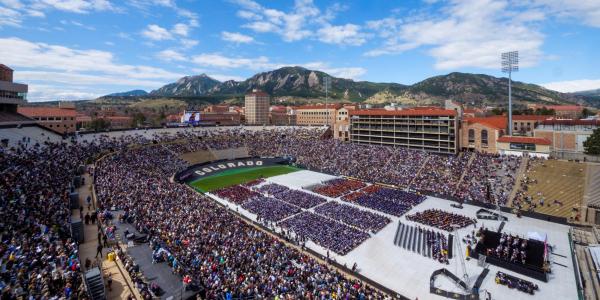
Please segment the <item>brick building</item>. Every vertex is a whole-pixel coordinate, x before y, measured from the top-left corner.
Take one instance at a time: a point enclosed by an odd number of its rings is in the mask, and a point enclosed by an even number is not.
[[[341,104],[318,104],[316,105],[305,105],[296,107],[295,109],[297,117],[297,125],[306,125],[321,126],[325,125],[329,126],[333,126],[336,121],[336,116],[337,110],[341,109],[344,106]]]
[[[463,118],[460,137],[460,144],[462,149],[467,150],[472,150],[480,152],[493,153],[497,153],[497,148],[496,141],[506,133],[508,121],[506,116],[492,116],[488,117]]]
[[[19,113],[36,120],[37,123],[49,129],[63,134],[66,133],[73,133],[76,129],[76,121],[77,113],[74,109],[70,109],[57,107],[51,107],[37,106],[35,107],[19,107],[18,110]]]

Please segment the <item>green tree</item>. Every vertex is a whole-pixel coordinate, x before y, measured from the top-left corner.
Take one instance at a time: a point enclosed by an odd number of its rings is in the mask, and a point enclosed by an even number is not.
[[[584,149],[585,154],[594,155],[600,155],[600,128],[596,128],[593,132],[591,136],[583,143]]]
[[[137,127],[141,125],[146,121],[146,117],[143,113],[139,112],[138,112],[133,115],[132,126],[133,127]]]
[[[106,120],[101,118],[97,118],[93,120],[92,121],[90,124],[91,129],[92,129],[95,131],[103,131],[109,128],[111,123]]]
[[[582,118],[586,118],[590,116],[592,116],[595,114],[592,112],[587,108],[583,108],[582,112],[581,115],[582,113]]]

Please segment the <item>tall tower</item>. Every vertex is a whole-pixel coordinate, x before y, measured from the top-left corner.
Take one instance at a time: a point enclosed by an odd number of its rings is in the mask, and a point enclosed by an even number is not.
[[[245,110],[246,124],[251,125],[269,125],[269,115],[270,97],[267,93],[260,91],[254,88],[251,92],[245,95]]]

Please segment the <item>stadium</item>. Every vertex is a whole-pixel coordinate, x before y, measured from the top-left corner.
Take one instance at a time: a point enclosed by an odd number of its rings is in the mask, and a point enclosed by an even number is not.
[[[582,203],[555,203],[535,209],[516,209],[525,205],[534,205],[526,195],[537,195],[540,184],[560,185],[571,179],[552,182],[558,171],[548,170],[563,161],[467,152],[456,155],[438,154],[398,147],[349,143],[331,139],[328,127],[239,126],[233,127],[201,127],[137,130],[86,134],[68,140],[48,134],[22,140],[3,151],[3,211],[4,227],[24,223],[19,210],[24,202],[36,211],[29,213],[30,220],[63,220],[51,229],[44,229],[50,240],[65,241],[59,246],[40,241],[42,254],[19,248],[19,240],[39,240],[38,223],[28,222],[24,229],[4,238],[3,252],[15,263],[11,266],[49,277],[42,285],[49,295],[67,285],[72,296],[86,298],[94,293],[106,293],[106,287],[96,282],[111,261],[116,261],[110,276],[124,275],[123,289],[131,288],[132,298],[241,299],[281,298],[434,299],[543,299],[547,298],[576,299],[583,296],[581,265],[590,267],[591,252],[582,252],[581,245],[592,244],[596,232],[574,227],[571,211]],[[42,262],[25,267],[24,262],[53,256],[68,257],[69,272],[60,280],[53,279]],[[584,179],[574,171],[573,182],[583,184],[571,193],[589,191],[591,179]],[[100,246],[86,241],[96,235],[96,219]],[[45,193],[36,192],[39,185],[53,187]],[[564,189],[555,185],[557,195]],[[573,161],[568,166],[582,168]],[[3,275],[17,270],[8,268]]]

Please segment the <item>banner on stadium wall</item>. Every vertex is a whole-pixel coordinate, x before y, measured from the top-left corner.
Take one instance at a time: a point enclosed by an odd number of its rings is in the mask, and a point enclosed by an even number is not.
[[[227,170],[259,167],[279,165],[287,165],[289,161],[284,158],[271,158],[250,157],[246,158],[242,158],[230,160],[221,160],[197,164],[190,167],[185,170],[180,172],[175,175],[175,179],[179,182],[184,182],[188,183],[202,178],[211,176]]]

